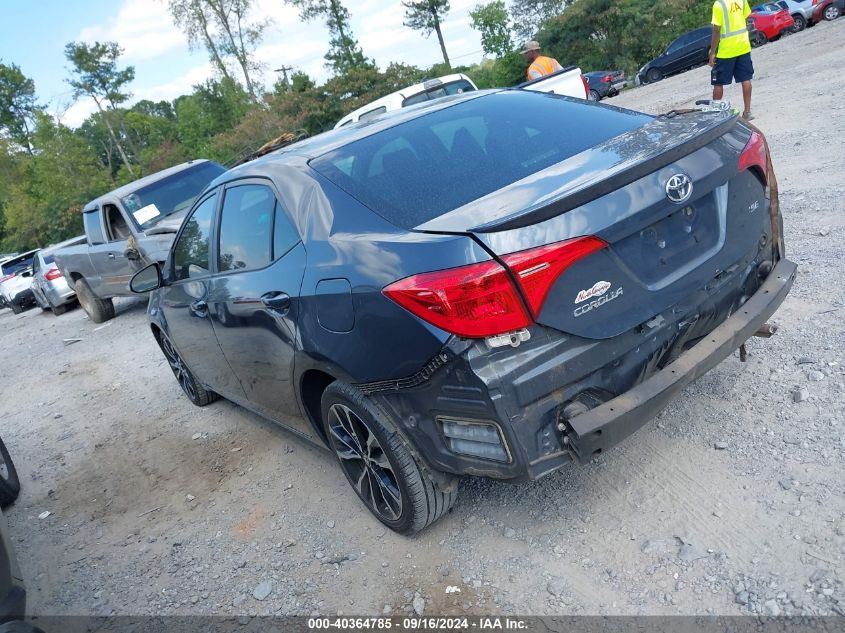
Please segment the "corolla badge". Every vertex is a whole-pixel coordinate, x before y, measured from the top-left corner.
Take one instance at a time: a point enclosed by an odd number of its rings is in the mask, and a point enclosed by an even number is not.
[[[681,204],[687,201],[691,197],[693,190],[693,185],[691,179],[685,174],[679,173],[671,176],[667,182],[665,187],[667,198],[671,201],[677,204]]]
[[[581,303],[589,299],[600,296],[606,293],[611,286],[611,283],[606,281],[598,281],[590,288],[585,290],[581,290],[576,297],[575,302],[576,304]]]

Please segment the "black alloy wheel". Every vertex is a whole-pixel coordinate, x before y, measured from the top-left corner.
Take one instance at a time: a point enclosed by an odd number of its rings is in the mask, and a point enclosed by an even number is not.
[[[206,389],[197,381],[193,374],[184,362],[172,343],[164,334],[159,335],[159,344],[172,371],[183,391],[192,403],[198,406],[204,406],[212,402],[219,397],[216,393]]]
[[[338,380],[327,387],[321,396],[321,417],[328,446],[335,455],[345,476],[361,500],[378,520],[398,533],[411,534],[420,531],[447,513],[451,508],[457,496],[458,479],[445,474],[438,475],[437,481],[428,473],[406,437],[399,431],[395,422],[381,407],[350,384]]]
[[[332,446],[347,477],[359,496],[376,516],[387,522],[396,522],[401,515],[403,504],[402,495],[396,474],[384,450],[375,435],[358,415],[344,404],[334,404],[329,408],[328,425]]]

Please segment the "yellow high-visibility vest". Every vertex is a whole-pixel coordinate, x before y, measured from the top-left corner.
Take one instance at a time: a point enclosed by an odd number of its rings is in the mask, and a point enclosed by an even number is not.
[[[750,52],[751,48],[746,21],[751,11],[747,0],[714,0],[711,24],[720,27],[720,39],[717,54],[717,58],[734,58]]]

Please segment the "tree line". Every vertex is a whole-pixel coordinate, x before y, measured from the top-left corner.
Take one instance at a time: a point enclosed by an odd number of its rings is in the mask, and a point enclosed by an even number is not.
[[[285,131],[302,131],[312,135],[331,128],[343,115],[379,97],[426,78],[453,72],[466,72],[480,88],[514,85],[524,80],[526,65],[518,51],[522,42],[536,37],[562,64],[576,63],[585,69],[623,68],[630,72],[655,55],[679,32],[708,23],[712,0],[520,0],[493,0],[478,5],[470,12],[471,26],[478,32],[486,60],[470,66],[452,66],[442,26],[449,17],[449,0],[404,0],[405,25],[427,37],[435,36],[443,61],[426,69],[395,62],[381,69],[362,50],[351,27],[349,10],[341,0],[288,0],[304,22],[320,21],[329,34],[329,47],[324,56],[330,78],[320,85],[305,73],[285,66],[269,91],[263,79],[268,70],[258,62],[255,52],[265,37],[269,20],[256,18],[253,0],[169,0],[170,15],[192,49],[206,51],[215,75],[172,101],[141,100],[130,106],[134,67],[120,64],[122,49],[118,42],[69,42],[64,49],[73,98],[94,103],[95,111],[75,130],[48,114],[40,104],[34,82],[12,61],[0,60],[0,251],[8,252],[43,246],[81,233],[81,208],[87,201],[117,186],[191,158],[210,158],[229,165]]]

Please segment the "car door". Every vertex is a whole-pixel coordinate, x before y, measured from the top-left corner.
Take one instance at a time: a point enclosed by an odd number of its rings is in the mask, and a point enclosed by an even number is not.
[[[100,287],[94,289],[99,296],[129,295],[128,283],[132,276],[137,270],[137,265],[126,256],[128,239],[131,234],[130,225],[122,211],[116,204],[106,203],[101,206],[99,212],[105,225],[105,243],[90,246],[89,254],[91,262],[101,281]]]
[[[42,270],[40,253],[36,253],[33,257],[32,264],[32,277],[31,290],[39,302],[44,303],[44,296],[41,287],[41,272]]]
[[[684,36],[681,36],[672,42],[667,48],[661,61],[661,66],[664,74],[666,75],[678,72],[682,68],[680,60],[684,41]]]
[[[165,272],[160,304],[166,324],[166,333],[191,371],[199,381],[225,397],[236,400],[244,399],[244,393],[237,378],[233,374],[226,361],[215,336],[206,302],[211,274],[210,249],[215,214],[219,193],[215,190],[201,200],[184,222],[171,250]]]
[[[237,376],[253,408],[293,430],[314,439],[310,426],[300,414],[293,384],[293,366],[296,343],[296,320],[299,293],[305,266],[305,249],[270,181],[261,178],[231,183],[226,188],[220,214],[215,253],[217,272],[211,281],[207,300],[219,344],[231,368]]]
[[[686,34],[680,58],[680,64],[683,69],[693,67],[708,61],[710,40],[712,29],[700,29]]]

